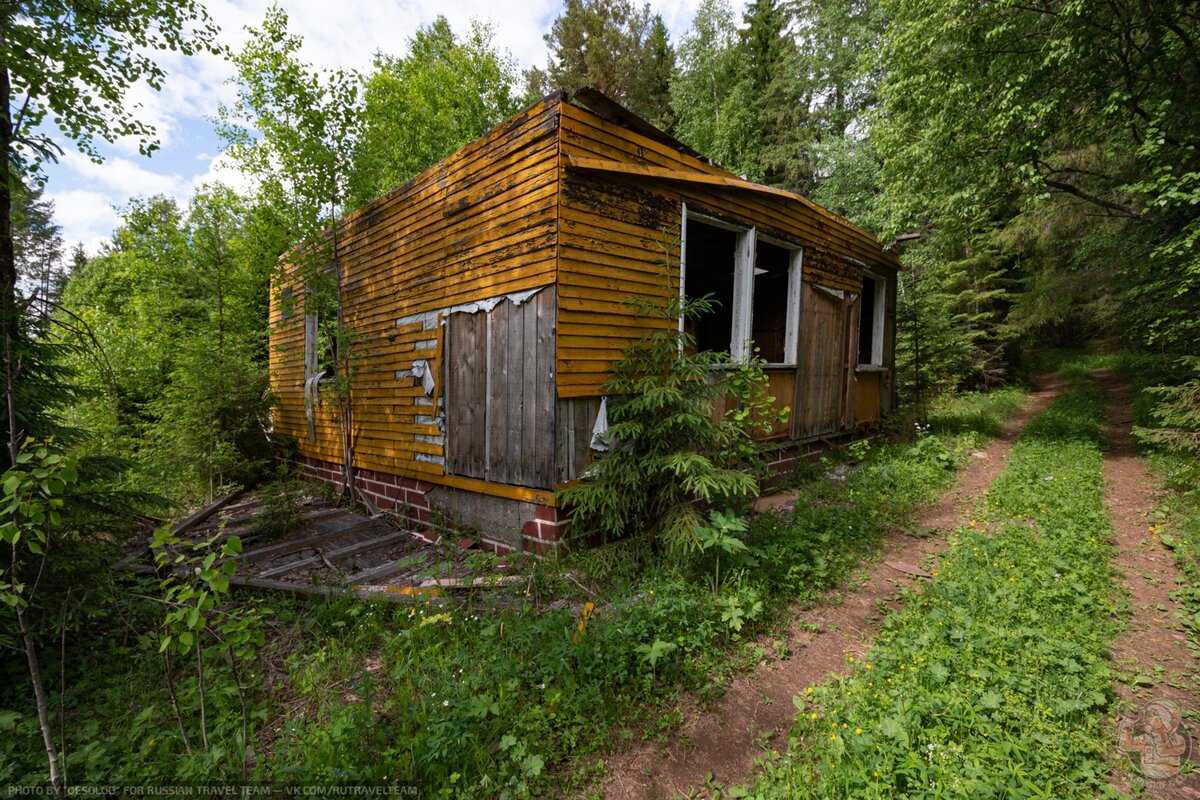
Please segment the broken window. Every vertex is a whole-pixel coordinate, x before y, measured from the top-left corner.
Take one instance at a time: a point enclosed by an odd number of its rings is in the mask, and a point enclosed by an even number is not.
[[[688,321],[689,330],[694,335],[698,351],[731,352],[735,283],[735,268],[738,232],[718,227],[693,219],[688,222],[688,240],[687,273],[685,281],[685,297],[692,301],[708,298],[709,310],[698,319]]]
[[[324,378],[336,375],[337,338],[336,333],[337,311],[337,298],[336,275],[332,270],[325,270],[316,276],[307,280],[305,284],[304,319],[304,382],[303,387],[309,442],[316,442],[315,410],[320,404],[319,384]]]
[[[726,223],[688,213],[684,210],[683,279],[684,297],[689,300],[709,299],[712,307],[698,319],[685,321],[685,329],[694,336],[697,349],[729,353],[734,361],[743,362],[757,349],[757,355],[771,365],[795,365],[799,324],[801,249],[778,242],[761,239],[756,228],[740,229]]]
[[[305,305],[305,369],[306,387],[311,379],[321,380],[336,376],[338,354],[337,277],[333,267],[328,267],[306,282]]]
[[[883,367],[883,344],[885,293],[886,283],[883,278],[864,272],[859,321],[859,342],[858,365]]]
[[[320,405],[320,395],[319,386],[322,380],[337,377],[338,339],[338,304],[337,275],[334,267],[328,267],[315,276],[307,280],[305,286],[304,353],[304,381],[303,390],[307,419],[309,442],[316,442],[315,414],[314,409]]]
[[[751,337],[758,356],[769,363],[780,364],[794,361],[794,353],[788,351],[789,301],[789,284],[791,268],[791,253],[782,247],[763,241],[757,241],[754,270]]]

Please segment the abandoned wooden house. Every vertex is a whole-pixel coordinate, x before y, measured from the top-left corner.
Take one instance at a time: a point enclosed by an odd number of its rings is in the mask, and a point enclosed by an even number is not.
[[[897,257],[864,231],[798,195],[749,182],[713,164],[595,91],[550,95],[387,195],[349,214],[336,231],[345,325],[355,334],[350,426],[358,485],[380,507],[395,508],[423,531],[458,526],[475,528],[490,549],[544,552],[558,541],[562,521],[554,492],[584,473],[610,367],[654,322],[622,304],[630,295],[665,293],[664,262],[686,296],[714,295],[719,305],[694,328],[699,346],[746,359],[755,347],[766,362],[772,396],[794,411],[773,437],[794,445],[846,434],[881,417],[892,405]],[[342,456],[337,403],[321,398],[317,311],[305,306],[306,286],[294,271],[272,290],[271,374],[275,431],[296,437],[300,462],[311,476],[339,482]]]

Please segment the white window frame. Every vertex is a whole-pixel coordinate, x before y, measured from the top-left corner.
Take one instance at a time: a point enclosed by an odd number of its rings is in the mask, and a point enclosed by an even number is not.
[[[884,341],[885,309],[887,294],[887,282],[885,277],[869,269],[864,268],[863,275],[875,281],[875,291],[871,329],[870,362],[858,362],[858,367],[871,367],[882,368],[884,364]]]
[[[802,295],[803,261],[804,249],[794,244],[760,234],[757,239],[785,250],[789,253],[787,312],[784,347],[784,362],[769,362],[766,366],[777,367],[794,367],[798,365],[799,332],[801,311]],[[753,309],[753,298],[751,297],[750,309]]]
[[[788,299],[783,362],[770,362],[767,367],[795,367],[798,363],[798,351],[803,262],[803,248],[787,242],[760,234],[756,226],[742,226],[698,212],[689,211],[686,202],[682,207],[680,254],[680,304],[686,299],[687,256],[687,224],[690,217],[708,225],[737,233],[734,264],[732,323],[730,334],[730,355],[733,362],[739,364],[748,363],[752,354],[753,298],[758,239],[789,251]],[[681,314],[678,325],[680,332],[684,330],[685,320]]]

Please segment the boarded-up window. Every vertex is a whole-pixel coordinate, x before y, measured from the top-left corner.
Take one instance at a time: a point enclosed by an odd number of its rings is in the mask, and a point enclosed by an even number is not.
[[[505,298],[489,310],[453,312],[447,317],[446,450],[448,473],[504,484],[550,489],[554,487],[554,353],[553,340],[555,293],[550,286],[519,304]]]

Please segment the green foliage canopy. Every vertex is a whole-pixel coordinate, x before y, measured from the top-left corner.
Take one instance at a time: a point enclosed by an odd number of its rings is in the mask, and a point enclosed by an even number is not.
[[[976,232],[992,228],[1007,253],[1026,258],[1035,284],[1067,274],[1107,288],[1084,307],[1094,318],[1110,299],[1123,306],[1114,319],[1144,343],[1167,348],[1193,348],[1200,326],[1195,310],[1200,299],[1200,159],[1196,149],[1200,120],[1194,98],[1200,79],[1195,11],[1190,3],[1074,2],[1044,0],[1037,3],[1001,2],[982,11],[970,2],[884,2],[883,7],[889,23],[878,60],[885,74],[879,89],[882,103],[871,133],[884,162],[882,181],[896,212],[892,233],[917,225],[967,225]],[[1049,305],[1050,314],[1026,313],[1025,328],[1058,321],[1071,309]],[[1097,272],[1097,258],[1109,262]]]
[[[354,162],[354,203],[366,202],[402,184],[432,164],[475,139],[519,110],[524,99],[513,95],[518,73],[510,56],[494,47],[491,28],[475,22],[467,38],[458,39],[443,16],[432,23],[418,31],[409,43],[409,54],[403,57],[376,53],[373,72],[364,80],[363,138]]]

